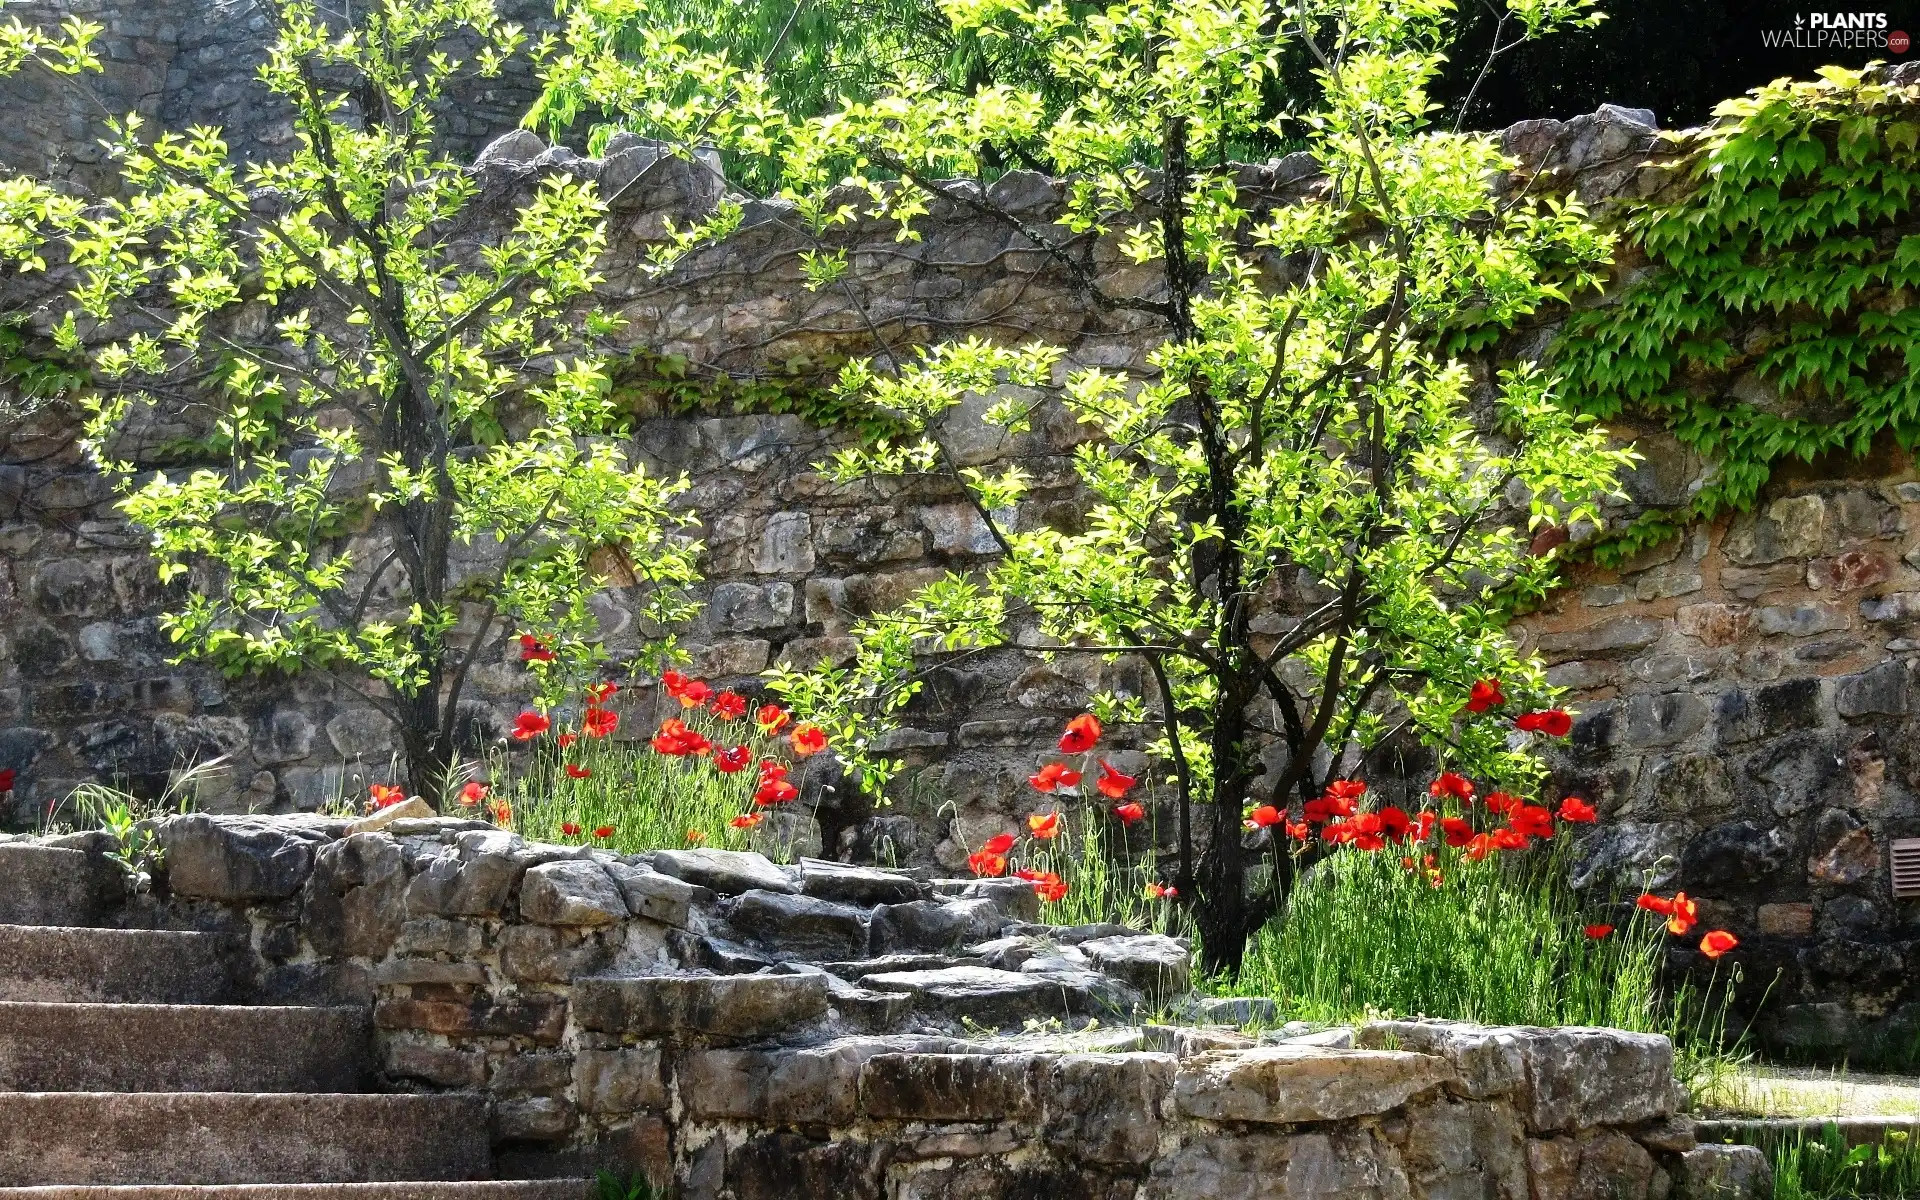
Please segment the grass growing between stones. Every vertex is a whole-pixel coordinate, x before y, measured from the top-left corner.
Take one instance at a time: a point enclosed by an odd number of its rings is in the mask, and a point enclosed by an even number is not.
[[[1828,1125],[1819,1141],[1789,1141],[1774,1148],[1772,1155],[1774,1170],[1774,1200],[1903,1200],[1920,1196],[1920,1151],[1905,1132],[1893,1131],[1879,1145],[1846,1146],[1836,1126]]]

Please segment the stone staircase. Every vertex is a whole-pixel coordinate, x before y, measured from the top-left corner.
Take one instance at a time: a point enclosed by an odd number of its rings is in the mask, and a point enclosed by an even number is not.
[[[189,1200],[218,1197],[347,1198],[386,1200],[585,1200],[592,1188],[585,1180],[496,1181],[493,1174],[487,1099],[476,1094],[377,1094],[370,1014],[365,1008],[241,1005],[225,939],[215,934],[94,927],[98,910],[85,886],[84,855],[52,847],[0,844],[0,1198],[44,1197],[50,1200]]]

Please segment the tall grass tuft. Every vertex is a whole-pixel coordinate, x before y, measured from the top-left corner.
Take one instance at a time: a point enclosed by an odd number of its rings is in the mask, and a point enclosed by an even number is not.
[[[1836,1126],[1826,1125],[1818,1141],[1787,1141],[1773,1148],[1774,1200],[1902,1200],[1920,1196],[1920,1149],[1904,1131],[1891,1131],[1881,1143],[1847,1147]]]

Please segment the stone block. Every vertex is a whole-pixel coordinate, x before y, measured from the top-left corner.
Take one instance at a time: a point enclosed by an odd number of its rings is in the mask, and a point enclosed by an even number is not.
[[[417,984],[436,984],[478,986],[487,983],[487,971],[481,963],[470,961],[448,961],[418,958],[396,958],[379,963],[373,970],[373,981],[378,986],[409,986]]]
[[[575,1093],[581,1110],[595,1114],[623,1113],[644,1109],[665,1109],[668,1104],[668,1094],[663,1071],[663,1056],[655,1045],[629,1048],[579,1051],[574,1060]]]
[[[530,868],[523,877],[519,903],[521,915],[526,921],[541,925],[584,926],[607,925],[628,917],[628,906],[620,889],[599,862],[588,860],[569,860],[543,864]]]
[[[783,955],[808,959],[841,960],[866,954],[868,939],[865,915],[860,909],[808,896],[756,889],[743,893],[727,911],[727,922],[753,941]]]
[[[539,1045],[557,1045],[566,1025],[567,1001],[562,997],[543,993],[501,998],[468,989],[437,986],[417,986],[409,989],[411,994],[383,997],[375,1006],[375,1022],[382,1030],[416,1030],[450,1036],[522,1036]]]
[[[682,929],[687,928],[692,907],[701,891],[697,887],[682,880],[647,868],[611,863],[604,868],[618,886],[632,915]]]
[[[714,629],[729,633],[746,633],[781,628],[792,622],[794,615],[794,589],[791,584],[780,582],[763,586],[740,583],[722,583],[714,588],[708,607],[708,617]]]
[[[1811,601],[1788,605],[1767,606],[1757,609],[1754,615],[1754,628],[1760,635],[1775,636],[1805,637],[1847,628],[1848,622],[1845,609],[1838,605]]]
[[[1233,1130],[1198,1134],[1183,1141],[1174,1151],[1155,1160],[1141,1195],[1144,1200],[1403,1200],[1412,1195],[1408,1181],[1388,1147],[1367,1130],[1293,1133]]]
[[[1709,1144],[1700,1146],[1681,1155],[1673,1179],[1673,1200],[1770,1200],[1774,1192],[1772,1164],[1764,1151],[1754,1146]]]
[[[464,1049],[401,1038],[388,1038],[385,1045],[385,1072],[390,1078],[418,1080],[441,1087],[475,1090],[484,1085],[486,1072],[486,1055],[478,1049]]]
[[[492,1137],[497,1142],[558,1142],[568,1137],[577,1123],[577,1114],[572,1104],[563,1098],[545,1096],[495,1101],[492,1110]]]
[[[1063,1155],[1094,1163],[1146,1163],[1157,1153],[1163,1114],[1163,1101],[1171,1092],[1177,1064],[1171,1054],[1137,1053],[1065,1055],[1053,1060],[1042,1076],[1046,1112],[1045,1137],[1048,1144]]]
[[[1655,619],[1621,616],[1585,628],[1544,634],[1539,639],[1538,645],[1542,652],[1555,659],[1578,657],[1608,658],[1624,656],[1653,645],[1665,632],[1665,623]]]
[[[607,942],[587,931],[590,927],[509,925],[498,934],[500,971],[509,979],[523,983],[562,983],[603,970],[612,959],[613,949]]]
[[[1813,931],[1813,909],[1811,903],[1800,902],[1761,904],[1757,912],[1757,922],[1760,933],[1764,936],[1798,939],[1811,936]]]
[[[864,1064],[859,1075],[859,1096],[861,1111],[873,1118],[942,1121],[994,1121],[1027,1119],[1038,1111],[1039,1073],[1046,1059],[1028,1054],[940,1054],[902,1053],[875,1055]]]
[[[1391,1020],[1366,1023],[1358,1029],[1357,1042],[1364,1048],[1383,1048],[1388,1046],[1444,1059],[1454,1072],[1449,1088],[1458,1094],[1476,1100],[1510,1095],[1524,1090],[1527,1080],[1526,1048],[1520,1030],[1447,1021]]]
[[[679,1057],[676,1075],[678,1090],[689,1116],[702,1120],[750,1120],[778,1126],[800,1124],[843,1125],[854,1119],[862,1064],[884,1048],[884,1044],[851,1042],[812,1048],[759,1051],[713,1049],[689,1051]]]
[[[852,865],[811,858],[802,858],[799,863],[804,894],[827,900],[866,905],[906,903],[929,895],[930,887],[904,872]]]
[[[1430,1055],[1385,1050],[1338,1050],[1311,1046],[1285,1045],[1255,1049],[1206,1053],[1182,1062],[1175,1082],[1174,1101],[1182,1114],[1202,1119],[1282,1124],[1336,1120],[1388,1112],[1414,1096],[1449,1081],[1454,1073],[1443,1059]]]
[[[1693,692],[1672,692],[1663,694],[1634,696],[1628,701],[1626,741],[1636,746],[1656,746],[1673,745],[1693,736],[1706,726],[1710,711],[1705,700]]]
[[[323,831],[311,823],[269,818],[215,818],[200,813],[172,818],[160,825],[157,837],[164,850],[170,889],[178,894],[228,902],[274,900],[289,898],[301,888],[312,869],[316,845],[328,839]]]
[[[1006,971],[976,966],[955,966],[935,970],[873,973],[862,978],[862,986],[873,990],[911,994],[917,1010],[994,1026],[1015,1026],[1028,1018],[1061,1017],[1088,1010],[1092,993],[1084,976],[1092,973]]]
[[[1079,949],[1088,956],[1097,968],[1138,990],[1156,1007],[1186,993],[1190,988],[1191,956],[1185,945],[1165,935],[1149,934],[1132,936],[1097,938],[1080,943]]]
[[[513,1054],[500,1059],[495,1064],[487,1086],[495,1095],[557,1094],[564,1091],[572,1081],[574,1060],[572,1054],[561,1052]]]
[[[1523,1123],[1506,1102],[1463,1101],[1452,1096],[1442,1096],[1408,1105],[1403,1119],[1386,1123],[1384,1131],[1396,1145],[1414,1197],[1424,1200],[1529,1200]]]
[[[578,980],[574,989],[575,1021],[586,1030],[647,1036],[696,1034],[724,1038],[753,1038],[783,1032],[823,1014],[827,1006],[827,986],[822,978],[806,975],[745,975],[737,976],[653,976],[632,978],[592,977]]]
[[[663,850],[655,853],[652,860],[653,869],[657,872],[728,895],[735,895],[756,889],[797,895],[801,888],[786,872],[759,853],[705,849],[690,850]]]
[[[1564,1197],[1568,1200],[1648,1200],[1657,1169],[1650,1155],[1632,1140],[1616,1132],[1601,1132],[1577,1138],[1569,1137],[1530,1140],[1527,1144],[1527,1167],[1535,1197]]]
[[[1748,514],[1735,518],[1725,540],[1724,551],[1730,561],[1741,566],[1763,565],[1789,558],[1804,558],[1818,553],[1822,545],[1825,529],[1825,503],[1818,494],[1780,499],[1768,506],[1763,515]]]
[[[1525,1115],[1531,1132],[1551,1132],[1603,1125],[1625,1125],[1667,1116],[1673,1112],[1673,1049],[1670,1040],[1662,1036],[1607,1029],[1564,1027],[1524,1031],[1530,1096]]]
[[[783,512],[774,514],[768,521],[752,566],[757,574],[791,574],[804,575],[814,570],[815,554],[811,539],[812,519],[806,512]]]
[[[1835,705],[1841,716],[1850,718],[1868,715],[1901,715],[1909,712],[1909,680],[1906,662],[1897,659],[1883,662],[1865,671],[1839,678],[1836,682]]]

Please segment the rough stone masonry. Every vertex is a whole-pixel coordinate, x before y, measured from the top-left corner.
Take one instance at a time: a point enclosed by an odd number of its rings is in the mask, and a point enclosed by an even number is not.
[[[1578,878],[1597,889],[1682,888],[1703,898],[1702,920],[1737,933],[1755,990],[1779,973],[1758,1030],[1773,1046],[1828,1056],[1896,1053],[1920,1041],[1920,903],[1891,897],[1887,843],[1920,834],[1920,753],[1911,676],[1920,642],[1920,484],[1909,458],[1891,451],[1778,478],[1755,512],[1694,529],[1615,572],[1587,570],[1515,631],[1544,654],[1581,715],[1556,782],[1601,808]],[[201,667],[172,665],[153,620],[166,598],[101,480],[81,463],[71,413],[54,408],[0,433],[0,762],[20,773],[5,820],[26,828],[84,778],[115,777],[148,794],[186,762],[226,754],[229,770],[201,799],[209,811],[299,812],[391,776],[392,737],[378,716],[320,679],[232,683]],[[476,163],[488,211],[503,212],[550,170],[642,179],[614,218],[603,303],[627,318],[630,345],[686,358],[696,370],[749,374],[797,360],[824,363],[966,333],[1061,343],[1070,363],[1144,369],[1147,343],[1122,315],[1094,312],[1007,230],[954,208],[935,208],[913,246],[872,224],[847,229],[853,293],[808,291],[795,252],[807,246],[777,205],[753,203],[740,233],[660,281],[635,268],[639,244],[718,198],[713,176],[630,143],[595,161],[519,133],[498,139]],[[850,622],[990,553],[992,540],[958,496],[921,483],[841,489],[809,470],[841,436],[789,416],[692,415],[639,421],[635,449],[661,469],[688,472],[707,544],[705,610],[687,637],[697,671],[740,687],[771,662],[845,654]],[[936,672],[892,743],[913,769],[891,808],[814,794],[830,854],[960,866],[967,846],[1017,826],[1024,800],[1019,780],[1094,687],[1142,690],[1131,668],[1040,662],[1011,654]],[[197,0],[84,11],[110,25],[108,92],[159,117],[227,120],[243,155],[267,154],[285,133],[270,108],[247,99],[261,31]],[[1569,122],[1528,121],[1502,135],[1526,173],[1578,195],[1603,216],[1618,196],[1658,194],[1675,185],[1647,113],[1610,107]],[[1016,518],[1024,525],[1071,524],[1079,508],[1067,454],[1086,433],[1053,406],[1031,435],[1006,441],[980,434],[969,405],[953,433],[967,464],[1022,457],[1038,483]],[[89,137],[62,99],[5,83],[0,96],[25,118],[0,131],[0,156],[88,183]],[[1661,430],[1618,427],[1647,457],[1627,481],[1634,508],[1680,503],[1708,470]],[[503,644],[498,660],[474,671],[464,725],[476,745],[499,732],[526,695],[519,665]],[[462,103],[460,135],[475,147],[511,126],[527,95],[522,75]],[[995,184],[995,199],[1040,220],[1060,202],[1059,183],[1018,171]],[[1296,157],[1243,169],[1242,184],[1281,201],[1311,181],[1312,164]],[[633,646],[632,611],[616,590],[599,607],[615,654]],[[1134,267],[1105,245],[1098,258],[1110,290],[1127,291]],[[7,308],[32,307],[33,295],[13,280]],[[23,4],[24,20],[57,9]],[[1143,757],[1115,758],[1131,774]]]
[[[643,1171],[689,1200],[1057,1198],[1079,1200],[1453,1200],[1751,1200],[1770,1182],[1765,1157],[1751,1146],[1696,1145],[1691,1121],[1677,1115],[1672,1045],[1663,1037],[1592,1028],[1530,1029],[1399,1020],[1312,1032],[1285,1026],[1252,1036],[1226,1024],[1158,1025],[1149,1014],[1184,1005],[1199,1015],[1270,1016],[1246,1002],[1189,1003],[1186,945],[1115,926],[1036,925],[1037,897],[1022,880],[961,881],[810,859],[784,868],[756,854],[695,849],[624,857],[587,847],[532,844],[481,823],[446,819],[191,816],[159,823],[166,858],[149,891],[130,897],[106,834],[0,840],[0,923],[61,921],[220,935],[241,1001],[371,1007],[379,1077],[387,1089],[484,1095],[497,1167],[508,1177],[578,1175],[606,1163]],[[14,1131],[0,1131],[0,1186],[37,1182],[32,1154],[7,1154]],[[17,1050],[0,1035],[0,1091],[15,1086]]]

